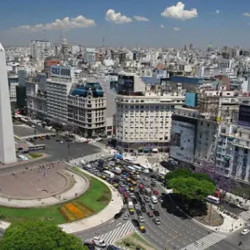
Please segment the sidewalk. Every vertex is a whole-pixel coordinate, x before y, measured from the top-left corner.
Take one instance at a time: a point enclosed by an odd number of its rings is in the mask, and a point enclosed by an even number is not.
[[[240,228],[245,226],[245,221],[240,218],[238,219],[234,219],[230,216],[223,213],[216,209],[216,206],[213,205],[213,207],[217,212],[217,213],[221,214],[224,219],[223,224],[219,226],[216,227],[207,225],[202,223],[195,219],[191,217],[184,212],[177,206],[177,209],[181,210],[184,214],[198,224],[202,225],[202,226],[207,228],[215,232],[227,234],[233,233],[235,231],[240,229]],[[168,193],[168,190],[165,188],[161,186],[162,189],[167,193]]]
[[[120,195],[114,187],[101,179],[84,170],[80,170],[96,178],[104,183],[110,188],[112,196],[112,199],[108,205],[102,210],[98,213],[94,215],[78,221],[70,223],[58,225],[64,231],[68,233],[74,233],[80,231],[86,230],[97,226],[109,220],[114,218],[114,215],[120,211],[123,206],[123,201]]]

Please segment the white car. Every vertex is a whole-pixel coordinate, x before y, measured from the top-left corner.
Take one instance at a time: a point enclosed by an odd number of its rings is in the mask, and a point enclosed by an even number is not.
[[[247,235],[250,231],[249,229],[244,229],[241,231],[241,235]]]
[[[95,246],[103,248],[106,247],[106,244],[104,240],[102,239],[99,238],[101,237],[94,237],[92,241],[95,245]]]
[[[145,220],[143,216],[139,216],[139,222],[141,223],[145,222]]]

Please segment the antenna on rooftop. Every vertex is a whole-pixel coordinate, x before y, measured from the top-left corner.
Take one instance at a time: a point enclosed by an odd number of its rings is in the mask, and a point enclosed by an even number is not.
[[[43,30],[43,40],[46,41],[46,32],[44,27]]]
[[[102,40],[102,47],[105,47],[105,37],[103,37]]]

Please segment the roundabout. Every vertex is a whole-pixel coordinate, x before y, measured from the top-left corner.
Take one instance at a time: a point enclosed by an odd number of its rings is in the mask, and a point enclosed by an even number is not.
[[[88,189],[89,185],[88,179],[71,171],[65,163],[61,162],[53,163],[42,165],[32,169],[26,169],[23,171],[5,175],[0,175],[0,206],[8,207],[21,208],[42,207],[64,203],[69,200],[75,199],[84,193]]]
[[[93,225],[94,220],[98,224],[101,220],[96,221],[95,217],[99,218],[101,212],[112,204],[112,190],[105,183],[90,175],[81,171],[77,168],[72,167],[63,162],[57,162],[52,167],[52,163],[32,169],[26,169],[22,171],[4,175],[0,175],[1,190],[0,191],[0,214],[1,224],[5,229],[10,223],[29,220],[37,220],[46,221],[53,224],[62,224],[71,226],[75,223],[91,220]],[[7,189],[8,183],[16,184],[16,188]],[[83,226],[77,225],[79,231]],[[77,231],[76,227],[73,231]]]

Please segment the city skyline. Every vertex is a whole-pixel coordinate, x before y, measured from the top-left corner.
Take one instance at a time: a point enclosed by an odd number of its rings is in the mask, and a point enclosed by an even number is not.
[[[63,37],[67,38],[70,43],[91,46],[99,46],[103,45],[103,37],[105,45],[110,46],[129,46],[156,47],[179,47],[186,43],[192,43],[197,47],[207,47],[210,41],[216,46],[220,47],[224,45],[234,46],[238,45],[247,48],[250,37],[248,30],[250,27],[250,4],[242,0],[229,2],[225,0],[218,2],[216,1],[202,2],[194,0],[178,1],[165,1],[157,0],[157,2],[150,0],[125,1],[115,0],[106,1],[94,0],[90,2],[76,0],[72,2],[55,0],[49,3],[45,1],[15,1],[0,3],[0,14],[2,20],[0,24],[0,38],[5,46],[28,45],[30,40],[35,39],[46,39],[56,43]]]

